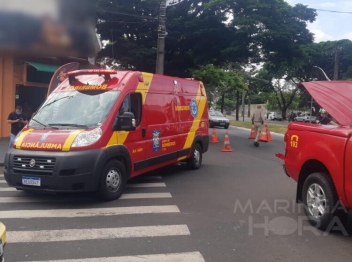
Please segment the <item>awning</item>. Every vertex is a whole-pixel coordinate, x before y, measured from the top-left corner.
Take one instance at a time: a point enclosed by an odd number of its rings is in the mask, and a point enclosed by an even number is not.
[[[55,71],[60,67],[53,65],[42,64],[40,63],[32,62],[24,61],[28,64],[34,67],[39,71],[53,73],[57,72]]]

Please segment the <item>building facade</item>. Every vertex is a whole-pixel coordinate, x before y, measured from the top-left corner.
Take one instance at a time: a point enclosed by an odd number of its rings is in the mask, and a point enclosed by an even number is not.
[[[47,57],[49,58],[39,57],[33,57],[29,56],[0,53],[0,138],[4,138],[9,137],[11,125],[7,123],[8,115],[15,110],[16,105],[21,105],[26,113],[30,115],[36,111],[45,100],[47,95],[49,84],[53,75],[58,68],[63,65],[72,62],[80,62],[80,69],[87,68],[97,68],[88,62],[88,59],[75,58],[69,57],[63,58]]]

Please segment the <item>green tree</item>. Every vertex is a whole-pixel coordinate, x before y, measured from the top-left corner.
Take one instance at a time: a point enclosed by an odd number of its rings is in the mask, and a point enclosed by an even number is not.
[[[240,76],[234,71],[230,71],[230,69],[226,68],[219,68],[209,64],[192,71],[192,76],[197,79],[202,81],[206,88],[210,107],[214,105],[220,105],[221,112],[224,112],[224,110],[232,110],[234,105],[237,103],[233,101],[235,94],[241,90],[247,89],[247,87]]]
[[[243,63],[263,61],[290,61],[294,57],[300,55],[300,46],[312,42],[312,36],[306,27],[306,23],[314,21],[316,15],[314,10],[301,5],[291,6],[282,0],[269,0],[265,1],[251,0],[185,0],[181,3],[167,9],[167,29],[165,61],[165,74],[183,77],[190,77],[192,69],[198,69],[201,65],[210,64],[221,67],[229,63]],[[99,0],[97,9],[98,19],[98,31],[101,35],[103,40],[110,40],[111,44],[101,52],[100,56],[114,58],[124,68],[129,68],[151,72],[155,71],[156,50],[159,6],[161,0]]]

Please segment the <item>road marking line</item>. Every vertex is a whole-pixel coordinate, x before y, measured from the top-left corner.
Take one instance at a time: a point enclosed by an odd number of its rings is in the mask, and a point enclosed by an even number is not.
[[[0,187],[0,192],[5,192],[18,191],[14,188],[10,187]]]
[[[137,183],[139,184],[135,183],[137,184],[128,184],[127,187],[132,188],[142,188],[159,187],[166,187],[166,184],[164,183]]]
[[[167,225],[165,226],[154,226],[113,228],[91,229],[79,229],[57,230],[28,231],[8,231],[7,236],[7,243],[36,243],[40,242],[44,243],[51,242],[74,241],[85,240],[112,239],[139,237],[150,237],[173,236],[178,236],[191,235],[187,225]]]
[[[126,215],[137,214],[167,213],[179,213],[180,211],[176,205],[162,205],[160,206],[136,206],[124,207],[102,208],[76,209],[63,209],[41,210],[22,210],[0,211],[0,218],[3,219],[17,218],[18,219],[43,218],[70,218],[83,217],[106,216]]]
[[[0,184],[6,184],[8,183],[4,180],[1,180],[0,178]]]
[[[184,253],[174,253],[164,254],[142,255],[133,256],[113,257],[94,258],[80,259],[57,260],[51,260],[46,262],[166,262],[164,261],[171,262],[206,262],[200,252],[186,252]],[[40,262],[38,261],[31,261],[34,262]]]
[[[172,198],[172,195],[169,193],[131,193],[129,194],[124,194],[119,198],[122,199],[141,199],[158,198]]]
[[[137,184],[129,184],[128,183],[127,188],[144,188],[161,187],[166,187],[166,184],[164,183],[139,183]],[[18,191],[14,188],[10,187],[0,187],[0,192],[11,191]],[[35,189],[34,186],[33,189]],[[28,190],[30,190],[29,188]]]
[[[151,179],[149,180],[155,180],[153,179],[157,180],[155,179],[159,180],[163,178],[160,176],[144,176],[146,177],[141,177],[141,179],[149,179],[147,180]]]
[[[63,202],[88,201],[91,199],[87,198],[60,198],[50,199],[43,197],[28,197],[22,196],[20,197],[0,197],[0,203],[20,203],[41,202]],[[124,194],[118,199],[125,199],[123,200],[132,199],[145,199],[166,198],[172,198],[172,197],[170,193],[131,193],[129,194]]]

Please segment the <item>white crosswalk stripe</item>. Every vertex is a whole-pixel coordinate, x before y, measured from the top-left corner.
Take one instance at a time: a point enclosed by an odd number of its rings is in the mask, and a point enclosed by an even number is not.
[[[58,260],[51,260],[45,262],[203,262],[205,261],[201,253],[197,252],[187,252],[183,253],[172,253],[166,254],[144,255],[133,256],[115,257],[92,258],[85,259],[80,259]],[[31,262],[40,262],[38,261],[28,261]]]
[[[143,188],[160,187],[166,187],[166,184],[164,183],[139,183],[137,184],[127,184],[126,187],[129,188]],[[0,180],[0,184],[7,185],[6,181],[4,180]],[[2,189],[3,188],[0,188],[0,192]],[[9,191],[11,191],[10,189]]]
[[[81,209],[64,209],[42,210],[26,210],[4,211],[0,211],[0,218],[4,219],[13,218],[19,218],[23,219],[34,218],[64,218],[83,217],[106,216],[115,216],[122,215],[139,214],[162,213],[176,213],[181,211],[175,206],[134,206],[130,207],[101,208]]]
[[[186,225],[172,225],[168,226],[153,226],[139,227],[117,228],[88,229],[51,230],[35,231],[9,231],[8,237],[7,239],[8,243],[21,243],[56,242],[69,241],[88,240],[107,239],[126,238],[149,237],[171,236],[190,235],[190,231]]]
[[[0,187],[0,193],[3,192],[17,192],[17,189],[10,187]]]
[[[143,183],[141,184],[130,184],[125,187],[130,188],[148,188],[157,187],[155,188],[161,187],[165,187],[167,186],[163,183]],[[0,192],[14,192],[19,191],[15,188],[11,187],[7,187],[3,186],[5,187],[0,187]]]
[[[24,194],[12,187],[8,187],[4,177],[0,173],[0,219],[7,227],[7,239],[8,247],[15,243],[19,249],[15,254],[6,253],[6,261],[27,261],[31,259],[35,262],[163,262],[205,262],[204,258],[200,252],[187,250],[183,252],[175,246],[177,253],[172,253],[173,250],[169,248],[165,249],[165,253],[161,252],[155,253],[148,244],[149,240],[141,243],[146,245],[145,249],[138,245],[135,249],[126,251],[129,254],[123,254],[123,250],[119,250],[119,257],[114,254],[99,253],[99,246],[102,240],[115,241],[122,241],[137,239],[163,238],[163,242],[170,241],[169,247],[175,245],[174,238],[189,237],[191,233],[187,225],[182,221],[178,223],[173,220],[168,221],[170,217],[182,214],[177,205],[171,205],[165,201],[172,200],[172,195],[168,192],[157,192],[167,188],[166,184],[161,182],[162,176],[149,176],[141,177],[141,182],[128,183],[129,190],[121,196],[119,200],[100,204],[96,200],[92,201],[93,196],[85,197],[80,196],[76,197],[58,196],[43,194],[38,195]],[[75,254],[74,258],[60,257],[61,253],[50,254],[54,257],[34,258],[45,253],[49,245],[57,246],[82,241],[89,243],[86,248],[98,249],[92,258],[82,250],[80,254]],[[21,245],[36,244],[41,244],[32,253],[27,250],[22,253]],[[106,226],[96,222],[104,218],[108,222]],[[153,216],[153,220],[144,220],[146,216]],[[79,219],[87,219],[80,227]],[[81,207],[83,203],[83,208],[75,208],[75,203]],[[45,223],[46,219],[52,219],[50,223]],[[141,250],[145,250],[144,254],[139,254]],[[65,219],[72,219],[73,223],[64,221],[71,221]],[[121,225],[119,221],[125,221]]]
[[[142,188],[159,187],[166,187],[165,183],[140,183],[136,184],[128,184],[127,187],[132,188]]]
[[[30,203],[41,202],[45,203],[50,202],[73,202],[86,201],[89,199],[85,198],[54,198],[50,199],[42,197],[0,197],[0,203]],[[169,193],[130,193],[126,194],[123,194],[120,198],[120,200],[137,199],[155,199],[168,198],[172,198],[172,195]]]

